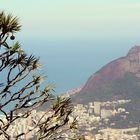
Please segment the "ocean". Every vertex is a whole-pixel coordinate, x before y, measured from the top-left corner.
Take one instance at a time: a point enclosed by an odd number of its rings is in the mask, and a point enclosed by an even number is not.
[[[29,54],[34,54],[35,56],[40,58],[40,61],[42,65],[41,69],[38,71],[47,77],[44,84],[50,84],[54,86],[55,94],[58,95],[63,93],[74,88],[83,86],[89,77],[103,66],[109,62],[115,59],[126,55],[126,54],[131,47],[137,44],[137,46],[139,41],[138,39],[132,40],[127,38],[123,40],[115,39],[97,39],[99,40],[91,39],[74,39],[58,38],[50,39],[46,38],[38,39],[29,39],[31,38],[26,39],[22,38],[24,39],[20,39],[21,41],[22,48]]]

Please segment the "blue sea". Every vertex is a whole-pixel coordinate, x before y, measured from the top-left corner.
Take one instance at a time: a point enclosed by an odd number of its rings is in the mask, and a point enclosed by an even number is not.
[[[132,40],[130,38],[122,39],[88,39],[77,39],[55,38],[51,39],[45,38],[37,39],[33,39],[27,38],[29,39],[20,39],[21,44],[23,49],[29,54],[34,54],[35,56],[40,58],[40,61],[42,65],[41,69],[38,71],[47,77],[44,84],[50,84],[54,86],[55,92],[58,95],[74,88],[83,86],[89,77],[103,66],[109,62],[119,57],[125,56],[130,48],[135,45],[138,45],[139,41],[138,39]]]

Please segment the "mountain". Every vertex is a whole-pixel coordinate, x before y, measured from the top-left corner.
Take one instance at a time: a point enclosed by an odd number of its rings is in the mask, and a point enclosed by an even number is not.
[[[138,91],[140,91],[139,82],[140,62],[140,46],[135,46],[131,48],[126,56],[120,58],[113,61],[109,63],[103,67],[101,69],[91,76],[83,87],[81,91],[77,94],[75,94],[73,99],[78,102],[86,103],[95,100],[106,100],[120,98],[129,98],[134,96],[134,92],[136,96],[137,95],[139,94]],[[130,94],[133,93],[132,95]]]

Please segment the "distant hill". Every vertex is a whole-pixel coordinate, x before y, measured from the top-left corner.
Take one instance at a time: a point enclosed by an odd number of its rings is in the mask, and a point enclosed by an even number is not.
[[[91,101],[97,100],[102,101],[118,99],[123,98],[136,98],[140,97],[140,88],[139,84],[140,70],[140,46],[135,46],[131,48],[128,53],[125,57],[122,57],[113,61],[101,68],[101,69],[91,76],[90,77],[82,89],[79,93],[74,95],[73,98],[74,101],[82,103],[87,103]]]

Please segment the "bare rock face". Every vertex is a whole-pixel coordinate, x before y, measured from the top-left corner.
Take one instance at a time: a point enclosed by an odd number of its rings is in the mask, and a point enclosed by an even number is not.
[[[125,73],[129,72],[136,73],[140,71],[140,46],[135,46],[131,48],[126,56],[113,61],[105,66],[101,68],[101,69],[91,76],[90,77],[84,86],[81,91],[81,93],[89,92],[93,92],[96,88],[98,88],[103,85],[113,80],[115,80],[121,78],[125,75]]]

